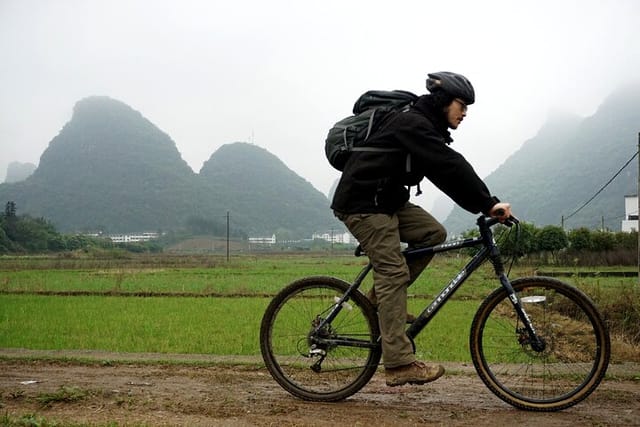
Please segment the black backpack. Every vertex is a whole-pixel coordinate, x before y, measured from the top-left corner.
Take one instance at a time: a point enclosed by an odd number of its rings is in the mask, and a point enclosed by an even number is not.
[[[354,105],[353,110],[354,114],[339,121],[331,128],[325,142],[325,154],[331,165],[338,170],[342,171],[352,151],[391,152],[403,151],[401,148],[390,148],[366,146],[366,142],[369,137],[378,127],[383,120],[391,114],[409,109],[418,97],[411,92],[398,90],[388,91],[379,91],[371,90],[360,96]]]

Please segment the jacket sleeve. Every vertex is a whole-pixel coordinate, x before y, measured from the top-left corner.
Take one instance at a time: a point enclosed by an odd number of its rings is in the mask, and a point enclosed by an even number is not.
[[[440,135],[424,121],[416,121],[406,122],[400,121],[395,128],[395,134],[399,141],[412,156],[412,168],[423,175],[464,209],[474,214],[481,212],[487,215],[491,209],[499,200],[492,195],[485,184],[465,158],[446,144],[444,138]]]

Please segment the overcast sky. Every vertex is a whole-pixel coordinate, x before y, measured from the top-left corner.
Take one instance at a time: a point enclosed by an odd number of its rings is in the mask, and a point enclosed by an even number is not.
[[[554,111],[562,110],[589,117],[613,89],[640,77],[640,0],[441,1],[255,0],[202,1],[68,0],[0,0],[0,180],[4,179],[7,164],[12,161],[38,163],[42,152],[70,119],[75,102],[90,95],[105,95],[126,103],[171,136],[182,156],[196,173],[220,145],[238,141],[252,142],[279,157],[286,165],[326,194],[339,173],[331,169],[323,155],[324,138],[332,123],[350,113],[354,100],[367,89],[406,89],[422,95],[427,72],[449,70],[465,74],[476,88],[476,101],[460,128],[454,132],[454,148],[463,153],[484,178],[533,135]]]

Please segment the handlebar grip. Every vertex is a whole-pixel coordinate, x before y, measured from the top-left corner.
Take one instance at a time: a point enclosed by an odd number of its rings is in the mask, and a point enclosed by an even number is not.
[[[511,215],[503,221],[501,221],[503,225],[510,227],[514,225],[519,224],[520,221],[515,216]],[[497,209],[494,213],[495,216],[492,218],[496,219],[500,216],[504,215],[505,211],[502,209]]]
[[[511,215],[505,220],[505,223],[509,222],[517,224],[519,221],[515,216]],[[501,208],[495,210],[494,214],[496,217],[500,217],[504,215],[505,214],[505,210]]]

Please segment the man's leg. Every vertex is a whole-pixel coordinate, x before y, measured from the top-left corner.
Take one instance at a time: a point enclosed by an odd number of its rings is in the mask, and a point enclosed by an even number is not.
[[[404,258],[401,253],[397,216],[384,214],[354,214],[340,217],[361,245],[373,265],[374,271],[374,284],[377,298],[379,322],[382,338],[383,361],[386,368],[392,368],[412,364],[415,360],[412,345],[405,332],[407,308],[407,284],[409,280],[409,270]]]

